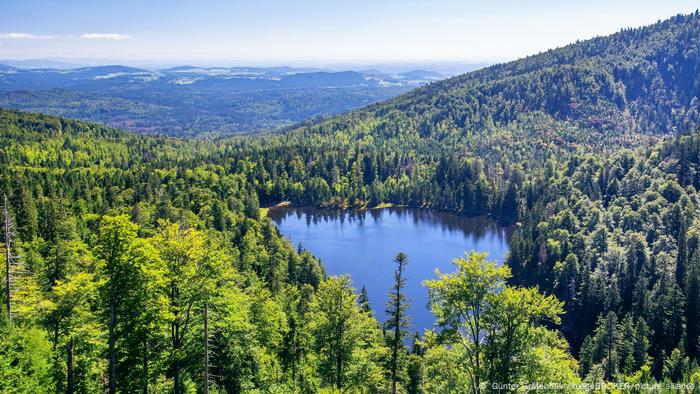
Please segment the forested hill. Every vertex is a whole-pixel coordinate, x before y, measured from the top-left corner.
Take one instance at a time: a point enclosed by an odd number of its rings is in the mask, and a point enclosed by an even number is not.
[[[261,176],[261,201],[268,203],[288,199],[302,203],[347,206],[373,205],[380,201],[416,206],[436,207],[459,212],[486,212],[511,220],[516,216],[517,197],[534,192],[526,180],[544,176],[562,156],[578,152],[605,154],[624,148],[637,148],[674,134],[692,132],[700,121],[698,97],[700,91],[700,13],[694,12],[651,25],[577,43],[509,63],[494,66],[419,88],[405,95],[321,122],[313,122],[265,141],[264,148],[249,158],[270,171]]]
[[[700,352],[700,220],[698,216],[700,177],[700,138],[698,132],[639,150],[621,150],[609,157],[584,153],[560,154],[547,161],[542,175],[526,174],[518,186],[508,187],[506,202],[513,200],[518,220],[508,265],[499,267],[476,254],[457,262],[458,273],[426,283],[434,291],[441,334],[425,333],[411,348],[398,345],[399,359],[391,357],[390,345],[396,337],[377,323],[365,297],[356,295],[349,278],[327,277],[318,261],[307,250],[295,250],[258,211],[258,196],[279,192],[299,201],[318,192],[337,193],[376,187],[391,193],[377,196],[379,202],[417,198],[431,193],[445,199],[454,186],[457,165],[478,175],[476,190],[489,202],[507,181],[497,179],[481,190],[485,170],[472,162],[433,162],[411,150],[381,162],[372,185],[366,186],[362,154],[343,171],[336,167],[329,180],[304,173],[301,160],[315,155],[311,149],[289,163],[280,148],[264,149],[267,139],[238,145],[135,135],[85,123],[0,109],[0,190],[8,194],[8,209],[14,222],[12,252],[20,263],[12,266],[12,322],[3,308],[0,317],[0,392],[98,392],[113,387],[116,392],[154,391],[185,392],[203,388],[205,380],[221,392],[314,392],[347,389],[351,392],[387,392],[393,365],[399,370],[398,384],[410,393],[465,392],[475,381],[575,384],[626,381],[636,383],[699,381],[700,373],[694,366]],[[463,303],[472,287],[450,287],[452,283],[481,283],[489,310],[482,324],[488,324],[480,368],[463,361],[473,345],[469,337],[459,337],[462,322],[453,307],[438,301],[444,297]],[[413,183],[407,180],[409,156],[417,173],[433,173]],[[467,190],[474,186],[466,173],[459,178]],[[291,183],[285,172],[308,178]],[[202,362],[209,355],[208,380]],[[572,348],[555,328],[561,329]]]
[[[96,122],[144,134],[163,134],[187,137],[202,135],[227,135],[265,131],[291,126],[306,119],[329,116],[393,97],[429,82],[449,76],[419,70],[395,74],[376,71],[361,72],[282,67],[202,67],[182,66],[156,70],[149,70],[120,66],[104,66],[67,69],[35,69],[17,68],[0,64],[0,107],[4,107]],[[473,71],[477,65],[467,67]]]
[[[491,117],[494,122],[509,122],[515,120],[520,112],[542,111],[558,120],[576,120],[585,126],[618,128],[623,127],[642,132],[687,131],[689,120],[698,121],[697,103],[690,104],[700,93],[697,76],[700,71],[700,16],[697,12],[690,15],[681,15],[650,26],[625,30],[613,35],[595,38],[505,64],[497,65],[418,90],[408,95],[414,105],[427,104],[440,108],[439,100],[445,96],[469,95],[468,100],[481,116]],[[453,115],[457,119],[470,119],[475,115],[472,111]],[[689,114],[689,108],[694,105],[696,111]]]
[[[659,133],[692,129],[689,125],[699,120],[697,97],[700,93],[700,15],[697,11],[689,15],[680,15],[647,27],[623,30],[613,35],[591,39],[504,64],[500,64],[425,86],[386,102],[374,105],[322,125],[314,130],[338,130],[346,120],[374,119],[374,134],[385,136],[414,136],[442,140],[516,122],[522,122],[526,114],[538,113],[558,122],[574,122],[577,126],[619,134],[634,132]]]

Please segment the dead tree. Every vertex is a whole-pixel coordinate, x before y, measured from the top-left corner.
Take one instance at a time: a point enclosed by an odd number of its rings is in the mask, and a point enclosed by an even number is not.
[[[8,319],[11,319],[11,305],[12,289],[11,291],[12,282],[11,267],[17,264],[17,257],[12,254],[13,224],[9,212],[9,206],[7,196],[8,195],[4,194],[2,210],[3,210],[4,228],[5,265],[5,282],[6,310]]]
[[[208,328],[209,318],[208,302],[205,302],[204,305],[204,343],[204,375],[203,379],[204,385],[204,394],[209,394],[209,337],[209,332]]]

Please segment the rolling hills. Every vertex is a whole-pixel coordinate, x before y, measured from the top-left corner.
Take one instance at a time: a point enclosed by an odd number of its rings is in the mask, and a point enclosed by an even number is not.
[[[137,132],[189,136],[205,133],[221,135],[279,129],[310,118],[332,115],[392,97],[425,83],[444,78],[443,74],[417,70],[406,72],[389,73],[370,70],[366,72],[283,67],[206,67],[182,66],[153,70],[115,65],[64,69],[29,69],[0,65],[0,106],[94,121]]]

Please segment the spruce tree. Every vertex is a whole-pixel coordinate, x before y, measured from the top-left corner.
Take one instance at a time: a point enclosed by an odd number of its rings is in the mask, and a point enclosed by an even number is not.
[[[385,324],[386,330],[391,332],[389,339],[392,350],[391,362],[390,362],[392,386],[392,393],[397,393],[397,377],[399,365],[399,353],[403,347],[403,342],[409,322],[407,313],[408,303],[406,296],[402,292],[406,285],[405,270],[408,260],[406,254],[400,252],[393,258],[396,264],[396,268],[394,272],[394,284],[389,294],[389,299],[386,310],[387,320]]]

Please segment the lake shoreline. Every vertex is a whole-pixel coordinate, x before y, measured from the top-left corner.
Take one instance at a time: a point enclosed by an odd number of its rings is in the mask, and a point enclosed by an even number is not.
[[[386,203],[381,203],[373,207],[365,206],[357,207],[333,204],[316,206],[312,205],[297,205],[290,201],[283,201],[276,204],[266,207],[260,209],[264,212],[263,216],[267,216],[270,211],[291,207],[303,209],[317,209],[326,210],[349,211],[362,212],[386,209],[391,208],[405,208],[414,209],[435,211],[454,215],[459,217],[472,218],[481,216],[485,216],[497,222],[503,226],[508,227],[512,225],[517,225],[518,221],[511,219],[501,217],[488,212],[468,211],[457,211],[448,209],[433,207],[426,205],[421,206],[417,205]]]

